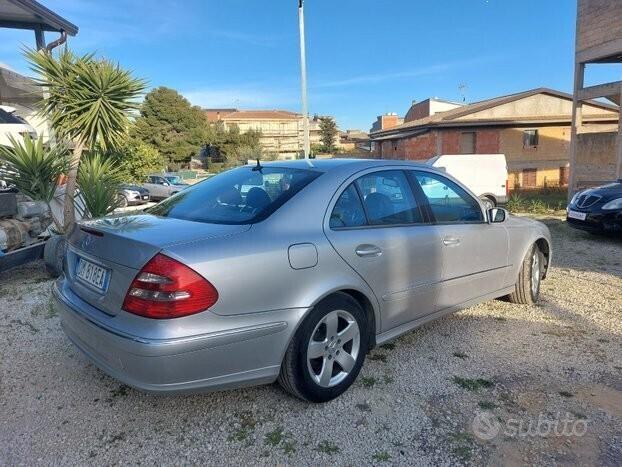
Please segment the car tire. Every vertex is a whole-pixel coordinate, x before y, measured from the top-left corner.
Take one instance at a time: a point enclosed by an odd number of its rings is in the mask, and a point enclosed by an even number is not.
[[[508,297],[510,302],[518,304],[533,304],[537,303],[539,299],[541,282],[545,269],[545,262],[544,255],[535,243],[530,249],[523,261],[519,272],[518,279],[515,285],[515,290]]]
[[[488,196],[483,196],[480,198],[486,210],[492,209],[496,207],[496,202],[492,197]]]
[[[345,293],[336,293],[319,302],[298,328],[287,349],[282,363],[278,381],[287,392],[303,400],[317,403],[329,401],[339,396],[349,388],[358,375],[363,364],[369,344],[368,326],[366,314],[358,302]]]
[[[124,208],[128,206],[129,205],[129,201],[128,200],[124,195],[120,195],[118,198],[118,207],[120,208]]]
[[[44,261],[46,270],[50,276],[55,278],[60,276],[63,271],[63,265],[67,244],[65,237],[61,235],[52,235],[46,242],[44,248]]]

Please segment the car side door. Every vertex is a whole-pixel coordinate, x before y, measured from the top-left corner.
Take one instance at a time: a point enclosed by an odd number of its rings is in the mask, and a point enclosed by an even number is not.
[[[503,224],[488,222],[487,216],[477,198],[457,182],[438,173],[419,170],[415,170],[411,172],[426,201],[426,208],[437,233],[437,241],[442,250],[442,281],[439,287],[436,306],[438,310],[460,305],[471,300],[484,296],[502,288],[508,265],[508,233]]]
[[[435,311],[436,290],[441,277],[441,253],[434,227],[429,224],[426,214],[417,201],[404,170],[372,170],[347,182],[342,190],[337,192],[329,209],[330,217],[325,229],[327,237],[336,251],[356,273],[360,275],[374,292],[381,307],[381,331],[383,332],[431,313]]]

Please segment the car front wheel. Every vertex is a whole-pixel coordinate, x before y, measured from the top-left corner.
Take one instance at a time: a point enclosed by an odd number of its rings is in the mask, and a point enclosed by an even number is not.
[[[311,402],[325,402],[337,397],[347,390],[356,378],[363,364],[368,347],[368,328],[365,312],[355,300],[347,294],[338,293],[328,297],[317,305],[299,327],[286,352],[278,379],[283,388],[295,396]]]
[[[519,274],[518,279],[515,285],[515,290],[508,296],[511,303],[526,304],[536,304],[539,298],[541,281],[545,270],[545,259],[543,254],[535,243],[524,259]]]

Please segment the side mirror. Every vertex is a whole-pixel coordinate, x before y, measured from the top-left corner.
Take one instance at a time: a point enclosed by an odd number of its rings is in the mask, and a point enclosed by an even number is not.
[[[491,208],[493,209],[488,209],[488,217],[489,223],[500,223],[505,221],[508,213],[505,209],[501,208]]]
[[[169,186],[171,185],[167,182],[162,182],[162,185],[165,186]]]

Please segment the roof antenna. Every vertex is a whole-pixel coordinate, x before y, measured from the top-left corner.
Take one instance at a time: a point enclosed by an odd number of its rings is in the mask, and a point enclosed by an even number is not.
[[[259,171],[263,170],[263,168],[260,163],[260,159],[258,157],[256,160],[256,166],[251,170],[255,171]]]

